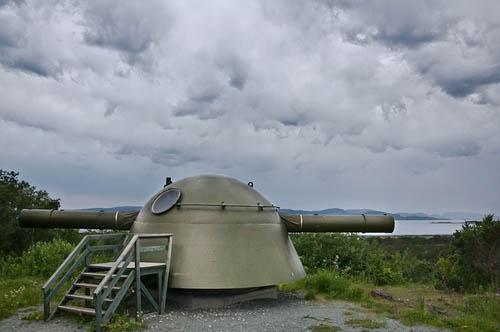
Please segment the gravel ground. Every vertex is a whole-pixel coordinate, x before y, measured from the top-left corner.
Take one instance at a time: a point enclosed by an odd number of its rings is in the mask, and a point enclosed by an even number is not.
[[[286,293],[280,293],[277,300],[258,300],[224,309],[202,310],[186,310],[179,308],[168,308],[166,315],[147,314],[144,318],[148,325],[147,331],[314,331],[314,327],[322,326],[326,329],[318,331],[335,331],[335,326],[340,331],[399,331],[404,332],[443,331],[449,330],[426,327],[409,327],[393,319],[378,317],[373,314],[365,312],[360,306],[348,302],[334,301],[321,303],[306,301],[292,294]],[[49,322],[35,322],[22,320],[19,318],[27,313],[21,313],[16,316],[0,321],[0,331],[8,331],[17,332],[28,331],[47,332],[52,331],[59,332],[88,330],[89,325],[77,323],[67,318],[57,318]],[[383,324],[384,327],[374,329],[358,326],[345,325],[351,319],[365,319]],[[326,326],[333,327],[328,330]]]

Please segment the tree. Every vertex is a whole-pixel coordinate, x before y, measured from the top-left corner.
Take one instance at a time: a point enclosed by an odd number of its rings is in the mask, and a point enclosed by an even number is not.
[[[478,270],[487,275],[490,280],[492,286],[496,292],[500,294],[500,220],[494,221],[492,215],[487,215],[481,222],[465,224],[462,229],[454,234],[455,238],[454,244],[459,250],[463,259],[473,265]]]
[[[0,254],[4,255],[9,254],[19,255],[24,250],[38,241],[48,241],[56,237],[63,238],[71,242],[75,242],[79,236],[77,230],[57,230],[20,228],[18,222],[20,211],[25,208],[56,209],[60,208],[60,199],[52,199],[45,190],[38,190],[27,182],[18,179],[19,173],[12,171],[5,171],[0,168]]]

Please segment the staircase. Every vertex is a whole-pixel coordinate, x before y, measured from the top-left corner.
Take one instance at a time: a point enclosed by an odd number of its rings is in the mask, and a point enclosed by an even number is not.
[[[107,322],[131,287],[135,288],[136,302],[136,318],[142,311],[142,297],[143,293],[158,313],[163,314],[165,309],[172,245],[173,234],[134,234],[124,247],[128,234],[109,234],[105,235],[86,235],[82,240],[51,277],[42,288],[44,295],[44,320],[48,320],[61,311],[67,311],[94,316],[96,320],[96,328],[99,332],[103,323]],[[90,264],[90,255],[94,252],[120,249],[119,257],[113,262]],[[51,300],[61,288],[83,265],[82,270],[52,313],[50,311],[50,304]],[[156,252],[166,252],[166,261],[162,263],[141,261],[140,257],[142,252]],[[157,296],[156,300],[141,280],[142,276],[156,275]],[[110,239],[117,240],[121,243],[110,245],[90,245],[93,241]],[[153,240],[156,245],[141,246],[141,239]]]

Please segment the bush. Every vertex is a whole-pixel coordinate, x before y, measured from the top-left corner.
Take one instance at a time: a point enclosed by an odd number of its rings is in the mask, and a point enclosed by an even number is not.
[[[392,255],[388,263],[391,268],[401,274],[401,280],[411,282],[421,282],[426,283],[433,282],[433,278],[434,264],[429,261],[424,259],[420,259],[413,254],[407,249],[401,254],[398,252]]]
[[[427,259],[418,257],[410,249],[413,242],[408,239],[404,242],[395,242],[398,246],[394,248],[387,244],[381,239],[375,240],[353,234],[339,234],[328,233],[324,234],[292,234],[291,237],[306,271],[313,273],[322,269],[339,271],[345,275],[349,275],[357,279],[362,279],[378,285],[393,285],[408,282],[433,282],[434,263]],[[389,244],[394,243],[393,239],[389,239]]]
[[[31,276],[37,276],[46,278],[51,276],[73,249],[73,245],[66,241],[58,239],[54,239],[49,242],[38,242],[33,246],[27,250],[19,257],[14,257],[8,256],[0,260],[0,276],[4,278],[12,277]]]
[[[434,285],[437,289],[460,290],[464,287],[463,286],[462,278],[460,275],[459,268],[456,263],[456,257],[451,256],[446,258],[440,258],[436,264],[435,275],[434,273],[435,279]]]
[[[488,285],[498,293],[500,280],[500,221],[493,221],[493,215],[489,215],[484,218],[482,222],[478,222],[473,224],[466,224],[459,230],[454,233],[452,244],[453,252],[449,256],[442,258],[436,263],[434,277],[435,275],[435,288],[462,291],[477,292],[485,289]]]
[[[397,263],[399,259],[397,254],[395,255],[387,255],[380,251],[371,257],[370,263],[369,280],[376,285],[395,285],[404,282],[404,279],[401,271]]]
[[[339,271],[349,270],[349,273],[355,276],[366,276],[369,270],[370,258],[373,253],[373,249],[365,238],[352,234],[326,233],[308,233],[304,234],[291,234],[291,238],[299,256],[306,270],[312,272],[323,269],[341,270]]]
[[[458,256],[458,263],[464,273],[463,276],[465,281],[469,283],[476,283],[471,285],[477,287],[479,282],[484,284],[488,281],[496,293],[500,293],[500,220],[494,221],[492,215],[488,215],[480,222],[464,225],[461,230],[454,233],[454,240],[453,245],[457,248],[456,252]],[[471,276],[470,272],[475,272]]]
[[[306,288],[308,292],[306,295],[306,299],[310,299],[314,298],[316,294],[324,294],[331,298],[357,301],[363,298],[364,294],[362,290],[352,286],[352,283],[347,276],[341,274],[336,271],[321,270],[316,273],[309,275],[306,278],[299,282],[302,288]]]
[[[21,253],[39,241],[48,241],[57,237],[66,239],[73,242],[78,242],[80,237],[78,230],[70,229],[61,230],[45,229],[21,228],[19,225],[19,216],[22,209],[58,209],[60,206],[60,200],[51,198],[47,192],[43,190],[38,190],[27,182],[19,179],[19,173],[0,169],[0,223],[2,230],[0,234],[0,255],[21,255]]]

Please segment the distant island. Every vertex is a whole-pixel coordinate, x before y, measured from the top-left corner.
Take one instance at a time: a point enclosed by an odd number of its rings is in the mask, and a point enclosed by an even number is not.
[[[310,214],[327,215],[357,215],[361,214],[374,215],[381,215],[386,214],[393,215],[396,220],[450,220],[450,218],[435,215],[431,216],[424,213],[393,213],[369,209],[352,209],[330,208],[329,209],[317,210],[310,210],[279,209],[279,212],[283,213],[300,214],[305,214],[312,215]],[[80,209],[77,211],[101,211],[106,212],[129,211],[139,211],[143,206],[117,206],[119,207],[103,208],[94,208]],[[464,218],[452,218],[455,219],[466,219]]]
[[[331,214],[338,215],[357,215],[361,214],[374,215],[381,215],[386,214],[394,216],[395,220],[449,220],[449,218],[431,216],[424,213],[393,213],[375,210],[369,209],[352,209],[331,208],[329,209],[308,211],[308,210],[281,209],[278,211],[282,213],[301,214],[308,214],[327,215]]]

